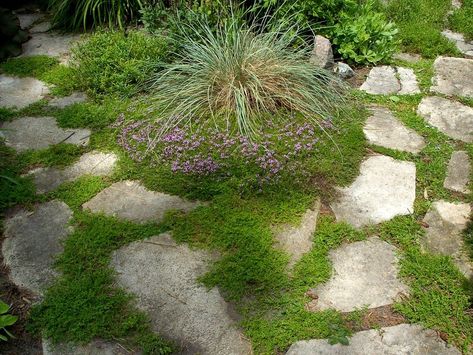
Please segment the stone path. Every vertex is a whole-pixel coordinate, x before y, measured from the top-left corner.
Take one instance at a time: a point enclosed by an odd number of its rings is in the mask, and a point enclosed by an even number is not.
[[[20,78],[4,75],[0,75],[0,107],[14,108],[21,109],[26,107],[44,98],[49,92],[49,88],[42,82],[33,78]]]
[[[338,344],[334,345],[330,345],[327,340],[319,340],[299,341],[292,345],[286,355],[312,355],[316,354],[333,355],[372,355],[376,354],[389,355],[412,355],[416,354],[421,355],[433,354],[440,355],[461,355],[460,351],[452,347],[448,347],[435,331],[429,330],[425,330],[421,327],[417,325],[400,324],[396,326],[382,328],[378,330],[374,329],[356,333],[350,339],[350,344],[346,346]]]
[[[471,59],[440,57],[434,61],[434,67],[435,75],[433,79],[433,85],[430,90],[441,94],[461,96],[473,98],[473,60]]]
[[[59,59],[61,63],[66,64],[68,60],[70,49],[73,43],[79,40],[80,36],[72,34],[63,34],[50,32],[44,33],[31,33],[31,39],[23,44],[22,47],[23,52],[20,57],[23,57],[39,55],[46,55],[57,58]]]
[[[464,55],[468,57],[473,57],[473,41],[468,41],[464,38],[463,34],[458,33],[448,30],[444,30],[441,34],[451,41],[455,43],[458,50]]]
[[[469,183],[469,178],[471,170],[471,164],[467,152],[463,151],[455,151],[452,155],[448,165],[447,176],[444,182],[444,187],[450,190],[466,194],[470,192],[468,185]]]
[[[383,95],[407,95],[420,93],[416,77],[412,69],[399,67],[396,68],[388,66],[383,66],[379,67],[374,67],[370,72],[366,80],[359,89],[370,94]]]
[[[331,206],[338,220],[347,222],[356,227],[360,227],[370,224],[375,224],[386,221],[398,215],[406,215],[412,213],[414,209],[416,170],[414,163],[405,161],[401,161],[385,156],[377,155],[369,157],[361,164],[359,177],[348,187],[339,189],[340,196]]]
[[[71,95],[63,97],[59,97],[51,99],[48,103],[49,106],[57,108],[65,108],[66,106],[73,105],[73,104],[85,102],[87,98],[86,94],[81,92],[75,92],[71,94]]]
[[[58,126],[54,117],[22,117],[12,121],[3,123],[0,127],[0,138],[4,138],[7,146],[11,147],[20,152],[31,149],[36,150],[48,148],[49,146],[61,143],[67,143],[80,146],[88,144],[91,131],[87,129],[63,129]]]
[[[216,288],[208,290],[196,280],[206,272],[208,264],[212,259],[204,250],[191,250],[185,245],[177,245],[168,233],[145,240],[133,243],[115,252],[112,258],[112,267],[117,271],[117,280],[122,287],[136,295],[138,307],[148,314],[156,331],[175,341],[183,347],[182,353],[197,354],[247,354],[251,353],[251,347],[237,327],[229,306],[223,299]]]
[[[78,162],[64,169],[50,168],[36,168],[27,174],[32,176],[38,193],[45,193],[56,189],[60,185],[65,182],[75,180],[80,177],[86,175],[105,176],[110,175],[114,168],[118,159],[116,155],[112,153],[90,152],[81,156]]]

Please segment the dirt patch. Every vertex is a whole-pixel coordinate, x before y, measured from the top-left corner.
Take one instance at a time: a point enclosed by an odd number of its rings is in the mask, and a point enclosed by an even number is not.
[[[359,68],[354,68],[355,74],[353,77],[348,79],[347,81],[350,86],[354,88],[358,88],[363,84],[371,69],[372,68],[366,67],[361,67]]]
[[[386,327],[398,325],[407,322],[404,316],[394,310],[391,305],[372,308],[364,311],[360,319],[353,320],[351,316],[353,312],[343,313],[343,316],[345,320],[347,325],[353,332],[357,332],[371,329],[379,327]]]

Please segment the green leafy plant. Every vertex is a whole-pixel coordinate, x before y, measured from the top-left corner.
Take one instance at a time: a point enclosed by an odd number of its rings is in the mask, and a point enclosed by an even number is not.
[[[142,6],[144,0],[49,0],[49,7],[53,16],[52,21],[54,26],[70,30],[77,30],[81,28],[95,27],[104,25],[115,26],[122,28],[129,22],[136,18],[139,10]]]
[[[8,313],[10,309],[10,306],[0,300],[0,340],[5,341],[7,341],[9,337],[14,339],[14,336],[5,328],[14,324],[15,324],[19,317],[8,314]]]
[[[151,36],[142,31],[132,30],[126,35],[119,31],[106,31],[102,30],[93,34],[85,41],[78,44],[72,51],[71,66],[75,72],[76,82],[80,88],[87,91],[91,94],[102,95],[130,96],[138,91],[138,85],[143,81],[148,78],[153,69],[149,62],[159,62],[165,59],[168,51],[168,42],[163,36]]]
[[[344,103],[342,84],[328,72],[309,63],[310,48],[303,46],[293,46],[298,34],[293,28],[282,31],[261,32],[252,25],[246,26],[237,16],[233,17],[215,32],[204,21],[191,24],[181,38],[182,50],[178,53],[176,62],[164,65],[164,70],[154,75],[150,81],[150,88],[155,110],[159,112],[160,122],[165,132],[180,123],[189,124],[196,121],[213,121],[219,126],[231,130],[236,130],[245,135],[254,135],[266,116],[282,111],[300,113],[313,123],[317,123],[332,116]],[[203,33],[201,40],[196,40],[191,33]]]

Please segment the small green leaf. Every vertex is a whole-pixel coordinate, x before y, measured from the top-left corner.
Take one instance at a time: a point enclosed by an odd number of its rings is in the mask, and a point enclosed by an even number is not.
[[[4,327],[12,325],[16,322],[18,318],[17,316],[7,315],[2,315],[4,316],[0,316],[0,327]]]
[[[10,308],[7,304],[0,300],[0,314],[2,314],[6,313],[9,309]]]
[[[400,101],[400,98],[396,96],[390,96],[389,98],[391,101],[396,103]]]

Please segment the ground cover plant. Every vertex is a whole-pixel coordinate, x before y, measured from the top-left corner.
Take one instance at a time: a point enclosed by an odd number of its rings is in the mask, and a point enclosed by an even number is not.
[[[461,7],[453,12],[453,13],[449,18],[449,24],[452,30],[465,34],[466,39],[473,40],[473,0],[463,0]]]

